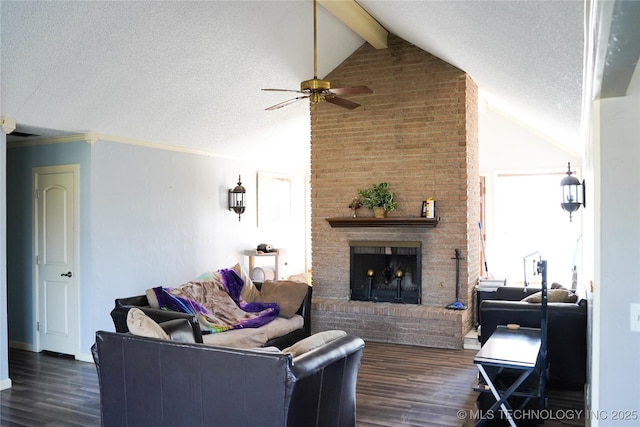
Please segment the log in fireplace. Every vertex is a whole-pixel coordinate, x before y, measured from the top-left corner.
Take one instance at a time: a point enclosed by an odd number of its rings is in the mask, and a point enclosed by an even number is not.
[[[350,241],[350,300],[381,302],[390,302],[412,304],[421,304],[422,290],[421,242],[415,241]]]

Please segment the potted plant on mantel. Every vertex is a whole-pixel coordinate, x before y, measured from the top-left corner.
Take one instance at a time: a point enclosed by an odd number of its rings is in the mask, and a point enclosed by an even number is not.
[[[377,218],[384,218],[388,212],[391,212],[396,209],[398,203],[393,200],[393,193],[389,190],[389,186],[387,182],[383,182],[378,184],[373,184],[367,188],[358,190],[358,194],[361,199],[362,205],[374,211],[374,216]]]

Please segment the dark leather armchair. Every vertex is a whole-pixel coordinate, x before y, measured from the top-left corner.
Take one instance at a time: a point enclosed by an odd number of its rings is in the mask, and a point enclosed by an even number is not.
[[[244,350],[134,336],[130,334],[98,331],[92,351],[98,372],[101,400],[102,427],[134,426],[138,427],[153,426],[282,426],[293,427],[334,426],[338,427],[355,426],[355,403],[357,374],[364,346],[364,340],[350,335],[343,336],[298,356],[264,350]],[[186,320],[181,319],[183,332],[191,329]]]

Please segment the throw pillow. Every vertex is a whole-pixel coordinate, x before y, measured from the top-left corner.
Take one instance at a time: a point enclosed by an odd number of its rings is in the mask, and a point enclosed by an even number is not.
[[[244,282],[240,297],[246,302],[251,302],[255,301],[260,296],[260,292],[255,285],[249,276],[244,270],[238,262],[232,268],[242,279]]]
[[[272,281],[268,280],[263,283],[260,291],[260,295],[257,301],[265,303],[278,303],[280,309],[279,316],[287,318],[293,317],[300,307],[308,291],[308,285],[305,283],[283,280],[279,281]]]
[[[550,302],[575,303],[578,299],[577,295],[567,289],[559,288],[547,290],[547,301]],[[542,297],[542,292],[538,292],[524,298],[522,301],[530,303],[541,303]]]
[[[283,353],[291,353],[295,357],[296,357],[342,337],[347,335],[346,331],[336,330],[330,330],[328,331],[320,332],[303,339],[291,346],[282,350]]]
[[[149,288],[151,289],[147,289],[145,293],[150,307],[157,309],[159,309],[159,303],[156,295],[153,289]]]
[[[297,275],[293,275],[289,276],[287,280],[306,283],[309,284],[310,284],[310,277],[305,275],[306,274],[295,274]]]
[[[146,315],[143,311],[138,308],[131,308],[128,313],[127,318],[127,325],[130,332],[135,335],[153,338],[158,338],[167,340],[170,339],[169,335],[152,319]]]

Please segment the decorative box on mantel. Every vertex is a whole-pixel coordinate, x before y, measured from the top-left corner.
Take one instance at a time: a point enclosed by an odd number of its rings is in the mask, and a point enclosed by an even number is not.
[[[421,217],[415,218],[397,218],[393,217],[389,218],[358,217],[354,218],[350,217],[333,217],[329,218],[326,218],[332,228],[357,227],[409,227],[418,228],[422,227],[427,228],[431,228],[436,227],[440,220],[440,217],[432,218],[425,218]]]

